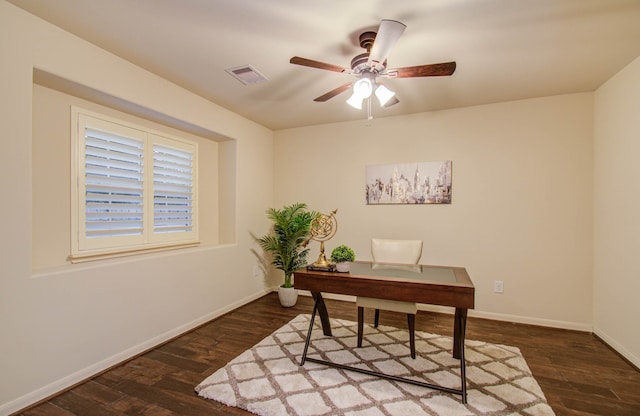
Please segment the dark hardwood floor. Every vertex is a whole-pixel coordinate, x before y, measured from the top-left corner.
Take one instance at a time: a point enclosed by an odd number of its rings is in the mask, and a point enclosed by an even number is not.
[[[38,405],[17,413],[24,416],[117,415],[248,415],[249,413],[198,397],[194,392],[194,387],[210,374],[278,328],[298,314],[312,312],[312,299],[301,296],[294,308],[281,308],[277,296],[273,293],[244,306],[52,398]],[[473,318],[469,318],[466,338],[516,346],[520,348],[528,364],[546,396],[556,415],[603,415],[640,416],[640,372],[621,358],[597,338],[591,334]],[[416,330],[452,336],[453,316],[419,311],[416,321]],[[356,308],[353,303],[327,300],[330,317],[357,320]],[[402,327],[406,326],[406,315],[383,311],[380,323]],[[371,323],[373,313],[367,310],[366,320]]]

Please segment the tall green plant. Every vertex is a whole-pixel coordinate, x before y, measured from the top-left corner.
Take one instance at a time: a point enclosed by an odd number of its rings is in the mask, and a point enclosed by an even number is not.
[[[285,276],[284,287],[288,288],[292,287],[292,276],[294,271],[302,267],[306,266],[309,249],[304,249],[303,245],[309,239],[311,223],[320,213],[307,210],[307,205],[303,203],[296,203],[278,210],[270,207],[267,211],[268,218],[273,221],[273,228],[272,232],[260,238],[259,242],[263,250],[272,254],[272,264],[278,269],[283,271]]]

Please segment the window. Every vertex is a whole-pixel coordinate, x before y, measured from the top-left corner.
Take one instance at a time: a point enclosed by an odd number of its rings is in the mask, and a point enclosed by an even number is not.
[[[197,214],[197,144],[159,133],[77,108],[72,109],[73,134],[72,153],[72,259],[134,251],[155,249],[168,246],[198,243]]]

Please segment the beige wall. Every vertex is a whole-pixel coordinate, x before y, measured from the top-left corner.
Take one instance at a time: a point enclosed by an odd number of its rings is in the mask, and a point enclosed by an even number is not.
[[[338,207],[339,232],[327,245],[327,253],[340,242],[352,246],[360,259],[371,259],[369,243],[371,237],[423,239],[424,245],[422,262],[466,267],[476,287],[476,315],[509,320],[585,330],[591,330],[592,314],[592,93],[584,93],[481,106],[392,118],[300,128],[276,132],[275,147],[276,205],[304,200],[311,208],[326,212]],[[453,199],[452,205],[366,205],[364,195],[365,166],[372,164],[437,161],[452,159]],[[494,280],[504,281],[504,294],[493,294]]]
[[[71,191],[70,187],[71,167],[71,105],[75,106],[172,136],[186,139],[198,144],[199,161],[198,178],[198,187],[201,191],[198,196],[199,228],[199,238],[202,246],[213,246],[219,244],[219,235],[218,183],[220,179],[218,173],[219,159],[218,142],[156,123],[48,88],[33,84],[32,170],[32,261],[34,273],[44,273],[53,268],[69,264],[69,248],[71,244]]]
[[[0,414],[8,414],[262,294],[273,284],[253,276],[255,244],[250,235],[265,233],[269,224],[263,212],[272,204],[273,183],[272,132],[52,26],[4,1],[0,1],[0,121],[3,150],[0,154],[0,188],[3,194],[0,226]],[[107,96],[169,123],[178,122],[231,140],[217,144],[221,161],[236,160],[220,167],[219,192],[236,196],[219,202],[218,209],[224,212],[225,224],[219,224],[219,241],[224,244],[73,265],[65,264],[33,273],[33,235],[38,236],[40,224],[33,221],[43,197],[38,168],[31,163],[42,149],[32,135],[33,91],[40,88],[33,83],[34,68]],[[51,156],[69,157],[62,150],[53,144]],[[52,210],[52,221],[64,215],[65,207]],[[68,238],[59,230],[51,237],[58,241]],[[59,261],[57,253],[54,260],[42,260],[45,265]],[[62,186],[56,178],[53,185]]]
[[[640,57],[599,88],[595,95],[595,122],[594,127],[595,147],[594,192],[595,225],[594,264],[594,332],[615,348],[640,368],[640,333],[638,321],[640,314],[640,303],[637,298],[640,293],[640,263],[638,259],[640,244],[640,134]]]

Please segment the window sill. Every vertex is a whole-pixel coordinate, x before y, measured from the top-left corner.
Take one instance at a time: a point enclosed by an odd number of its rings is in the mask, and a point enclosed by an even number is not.
[[[88,262],[100,260],[111,259],[132,256],[143,254],[154,253],[163,251],[180,249],[199,246],[200,242],[190,242],[188,243],[179,243],[171,245],[164,245],[155,247],[135,248],[133,249],[129,248],[117,251],[111,251],[104,253],[77,253],[69,256],[68,259],[72,264]]]

